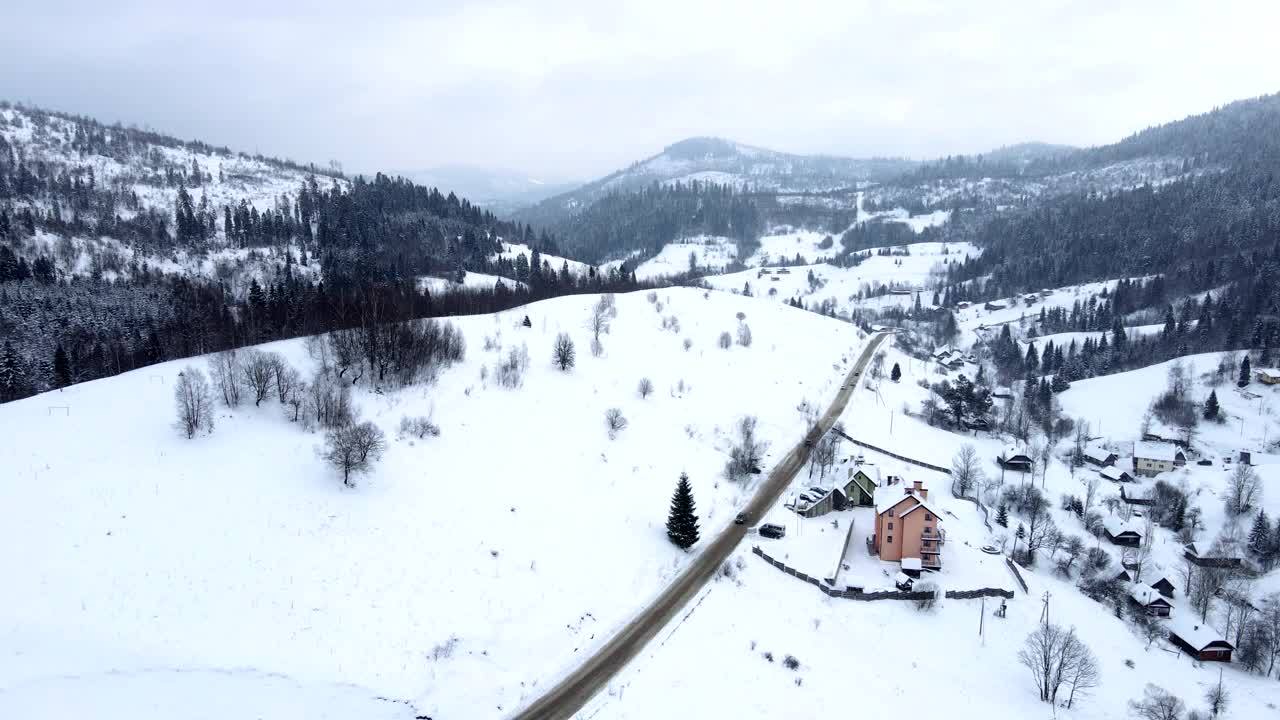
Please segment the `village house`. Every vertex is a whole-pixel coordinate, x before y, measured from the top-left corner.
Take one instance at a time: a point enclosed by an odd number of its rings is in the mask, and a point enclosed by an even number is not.
[[[1033,460],[1025,451],[1010,447],[1005,449],[1005,451],[997,458],[997,462],[1005,469],[1025,472],[1030,470],[1034,464]]]
[[[1280,384],[1280,369],[1274,368],[1258,369],[1255,374],[1257,380],[1263,384],[1272,385]]]
[[[968,301],[961,301],[956,303],[956,310],[963,310],[967,309],[971,307],[971,303]]]
[[[1151,477],[1160,473],[1171,471],[1186,464],[1186,455],[1181,449],[1174,445],[1166,443],[1145,441],[1139,441],[1134,444],[1133,469],[1136,474]]]
[[[937,512],[928,502],[928,489],[921,480],[908,482],[904,481],[886,485],[879,490],[876,502],[877,511],[875,533],[869,540],[869,549],[882,560],[901,563],[904,570],[918,562],[923,569],[936,570],[941,568],[941,547],[945,542],[945,533],[939,528],[940,522]]]
[[[1211,661],[1230,662],[1234,647],[1219,633],[1207,624],[1203,623],[1193,614],[1180,615],[1169,621],[1168,628],[1170,641],[1196,659],[1202,661]]]
[[[1160,573],[1155,581],[1148,584],[1166,598],[1173,598],[1176,592],[1176,588],[1167,575]]]
[[[1129,589],[1129,597],[1131,602],[1141,608],[1148,616],[1163,617],[1169,617],[1171,612],[1171,604],[1153,587],[1145,583],[1134,583]]]
[[[880,474],[878,468],[871,466],[848,467],[845,479],[812,486],[790,496],[784,506],[802,516],[808,518],[820,517],[834,511],[841,511],[850,506],[869,506],[874,504],[874,493],[880,482]]]
[[[847,478],[844,487],[844,491],[850,505],[859,506],[870,506],[874,504],[875,489],[881,484],[879,469],[873,466],[856,466],[848,469]]]
[[[1132,506],[1148,506],[1152,504],[1154,499],[1154,488],[1151,486],[1130,484],[1121,486],[1121,499],[1126,503]]]
[[[1230,550],[1207,547],[1202,544],[1193,542],[1184,546],[1184,559],[1200,567],[1231,568],[1239,568],[1242,563],[1242,558],[1235,552]]]
[[[1119,483],[1130,483],[1135,481],[1135,478],[1127,471],[1117,466],[1113,465],[1102,468],[1099,472],[1099,476],[1108,481]]]
[[[1119,457],[1115,453],[1105,449],[1094,446],[1088,446],[1084,452],[1084,459],[1092,464],[1104,467],[1110,466],[1114,464]]]
[[[1003,310],[1007,308],[1006,304],[1002,302],[988,302],[984,304],[984,309],[988,311],[996,311]]]
[[[1135,547],[1140,545],[1144,536],[1144,529],[1133,521],[1123,521],[1114,516],[1110,516],[1103,520],[1104,533],[1109,541],[1118,546]]]

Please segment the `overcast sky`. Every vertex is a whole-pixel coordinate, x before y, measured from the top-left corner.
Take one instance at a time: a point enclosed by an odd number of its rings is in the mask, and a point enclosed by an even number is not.
[[[1114,141],[1140,128],[1205,110],[1233,99],[1280,91],[1280,60],[1276,46],[1280,1],[1110,0],[818,1],[587,0],[336,2],[313,0],[285,10],[270,2],[180,3],[140,0],[123,3],[44,0],[7,6],[0,52],[0,97],[303,161],[340,160],[348,171],[403,170],[450,164],[510,168],[548,177],[595,177],[644,157],[685,136],[715,135],[790,152],[928,157],[1036,140],[1084,145]]]

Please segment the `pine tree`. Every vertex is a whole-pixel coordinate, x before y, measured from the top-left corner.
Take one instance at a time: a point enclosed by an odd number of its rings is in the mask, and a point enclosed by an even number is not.
[[[1008,514],[1007,505],[1001,504],[998,508],[996,519],[996,523],[1002,527],[1008,527]]]
[[[1272,542],[1270,527],[1265,511],[1259,510],[1248,537],[1248,547],[1250,551],[1259,556],[1265,556],[1271,548]]]
[[[890,377],[893,382],[899,382],[902,373],[899,364],[895,362],[892,368]]]
[[[1239,379],[1237,383],[1238,387],[1245,387],[1251,382],[1251,372],[1250,361],[1248,355],[1245,355],[1240,366],[1240,370]]]
[[[0,402],[16,399],[23,389],[22,369],[17,354],[11,341],[7,341],[4,346],[3,351],[0,351]]]
[[[62,346],[58,345],[56,348],[53,363],[55,387],[60,388],[66,387],[70,385],[72,381],[72,376],[70,364],[67,354]]]
[[[667,526],[667,535],[676,546],[686,550],[699,540],[698,524],[695,505],[687,473],[682,472],[676,489],[672,498]]]
[[[1212,390],[1205,404],[1203,416],[1207,420],[1216,421],[1219,417],[1220,409],[1218,400],[1216,396],[1216,391]]]

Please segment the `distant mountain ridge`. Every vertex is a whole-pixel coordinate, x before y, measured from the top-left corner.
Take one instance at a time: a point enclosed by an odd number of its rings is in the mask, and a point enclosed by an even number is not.
[[[580,181],[563,178],[539,177],[513,170],[488,168],[460,165],[443,165],[419,170],[403,170],[396,173],[423,187],[435,187],[446,193],[452,192],[459,196],[468,198],[472,203],[492,210],[497,213],[508,213],[536,203],[549,197],[569,191],[580,185]]]

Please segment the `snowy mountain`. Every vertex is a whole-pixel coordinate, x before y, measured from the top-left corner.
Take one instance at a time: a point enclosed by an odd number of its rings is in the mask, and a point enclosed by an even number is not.
[[[547,199],[533,207],[513,214],[516,219],[538,225],[552,224],[582,209],[609,193],[631,192],[658,183],[690,183],[695,181],[723,185],[743,190],[789,193],[805,193],[852,189],[862,183],[895,177],[915,167],[916,163],[910,160],[889,158],[858,159],[823,155],[798,155],[751,146],[720,138],[701,137],[686,139],[668,146],[660,153],[573,190]]]
[[[453,165],[416,170],[401,171],[397,173],[420,185],[437,188],[444,192],[452,192],[499,214],[506,214],[537,203],[545,199],[571,190],[582,183],[569,178],[544,176],[534,177],[516,171]]]

